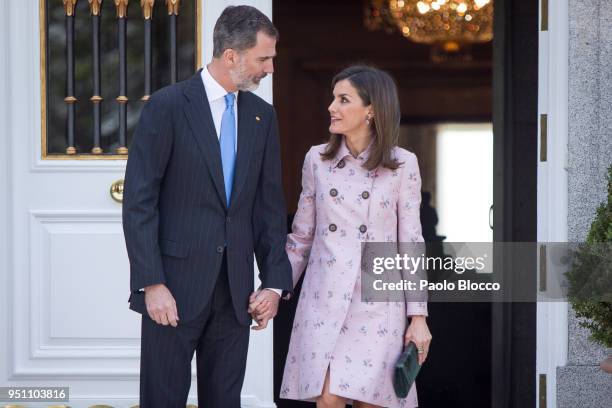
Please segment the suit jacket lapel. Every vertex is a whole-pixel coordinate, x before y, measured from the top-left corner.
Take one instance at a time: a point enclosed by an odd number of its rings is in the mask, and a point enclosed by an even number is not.
[[[241,191],[248,174],[251,152],[254,144],[255,128],[259,122],[256,121],[255,116],[247,95],[243,92],[239,92],[238,101],[238,128],[237,136],[238,142],[233,185],[230,207],[236,202]]]
[[[227,203],[225,191],[221,159],[220,147],[206,93],[201,77],[201,68],[187,83],[184,92],[189,101],[184,108],[188,123],[193,133],[199,148],[203,154],[217,192],[224,206],[227,207]]]

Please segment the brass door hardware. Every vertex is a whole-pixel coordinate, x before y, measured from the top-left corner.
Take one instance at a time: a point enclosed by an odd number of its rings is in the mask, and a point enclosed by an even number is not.
[[[111,185],[110,190],[110,194],[113,200],[119,203],[123,203],[124,178],[116,181]]]

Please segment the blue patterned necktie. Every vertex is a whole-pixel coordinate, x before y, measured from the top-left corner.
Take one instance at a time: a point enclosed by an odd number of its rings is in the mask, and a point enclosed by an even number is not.
[[[236,155],[235,142],[236,136],[234,109],[233,110],[235,95],[232,93],[228,93],[225,97],[226,108],[223,114],[221,124],[220,137],[219,141],[220,143],[222,164],[225,188],[227,202],[227,206],[229,207],[232,188]]]

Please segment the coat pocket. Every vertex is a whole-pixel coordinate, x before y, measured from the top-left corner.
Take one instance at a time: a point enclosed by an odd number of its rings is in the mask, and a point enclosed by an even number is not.
[[[189,250],[187,246],[171,240],[160,239],[159,243],[160,247],[160,250],[163,255],[180,258],[187,258]]]

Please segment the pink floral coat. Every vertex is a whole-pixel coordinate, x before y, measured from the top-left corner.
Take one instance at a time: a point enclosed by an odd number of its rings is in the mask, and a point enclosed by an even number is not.
[[[323,161],[320,155],[327,145],[313,146],[305,157],[302,176],[302,191],[292,229],[288,237],[286,249],[293,269],[294,287],[303,270],[307,267],[294,321],[281,390],[280,398],[303,400],[313,400],[321,394],[326,372],[330,368],[330,392],[346,398],[389,407],[414,407],[418,405],[415,385],[411,389],[406,399],[400,399],[395,396],[392,384],[393,365],[402,350],[408,315],[427,315],[427,304],[420,302],[362,302],[360,273],[361,245],[362,241],[391,242],[422,242],[420,219],[421,183],[416,155],[396,146],[392,152],[402,165],[395,171],[383,167],[370,172],[362,167],[369,155],[371,146],[355,159],[343,142],[338,153],[332,161]]]

